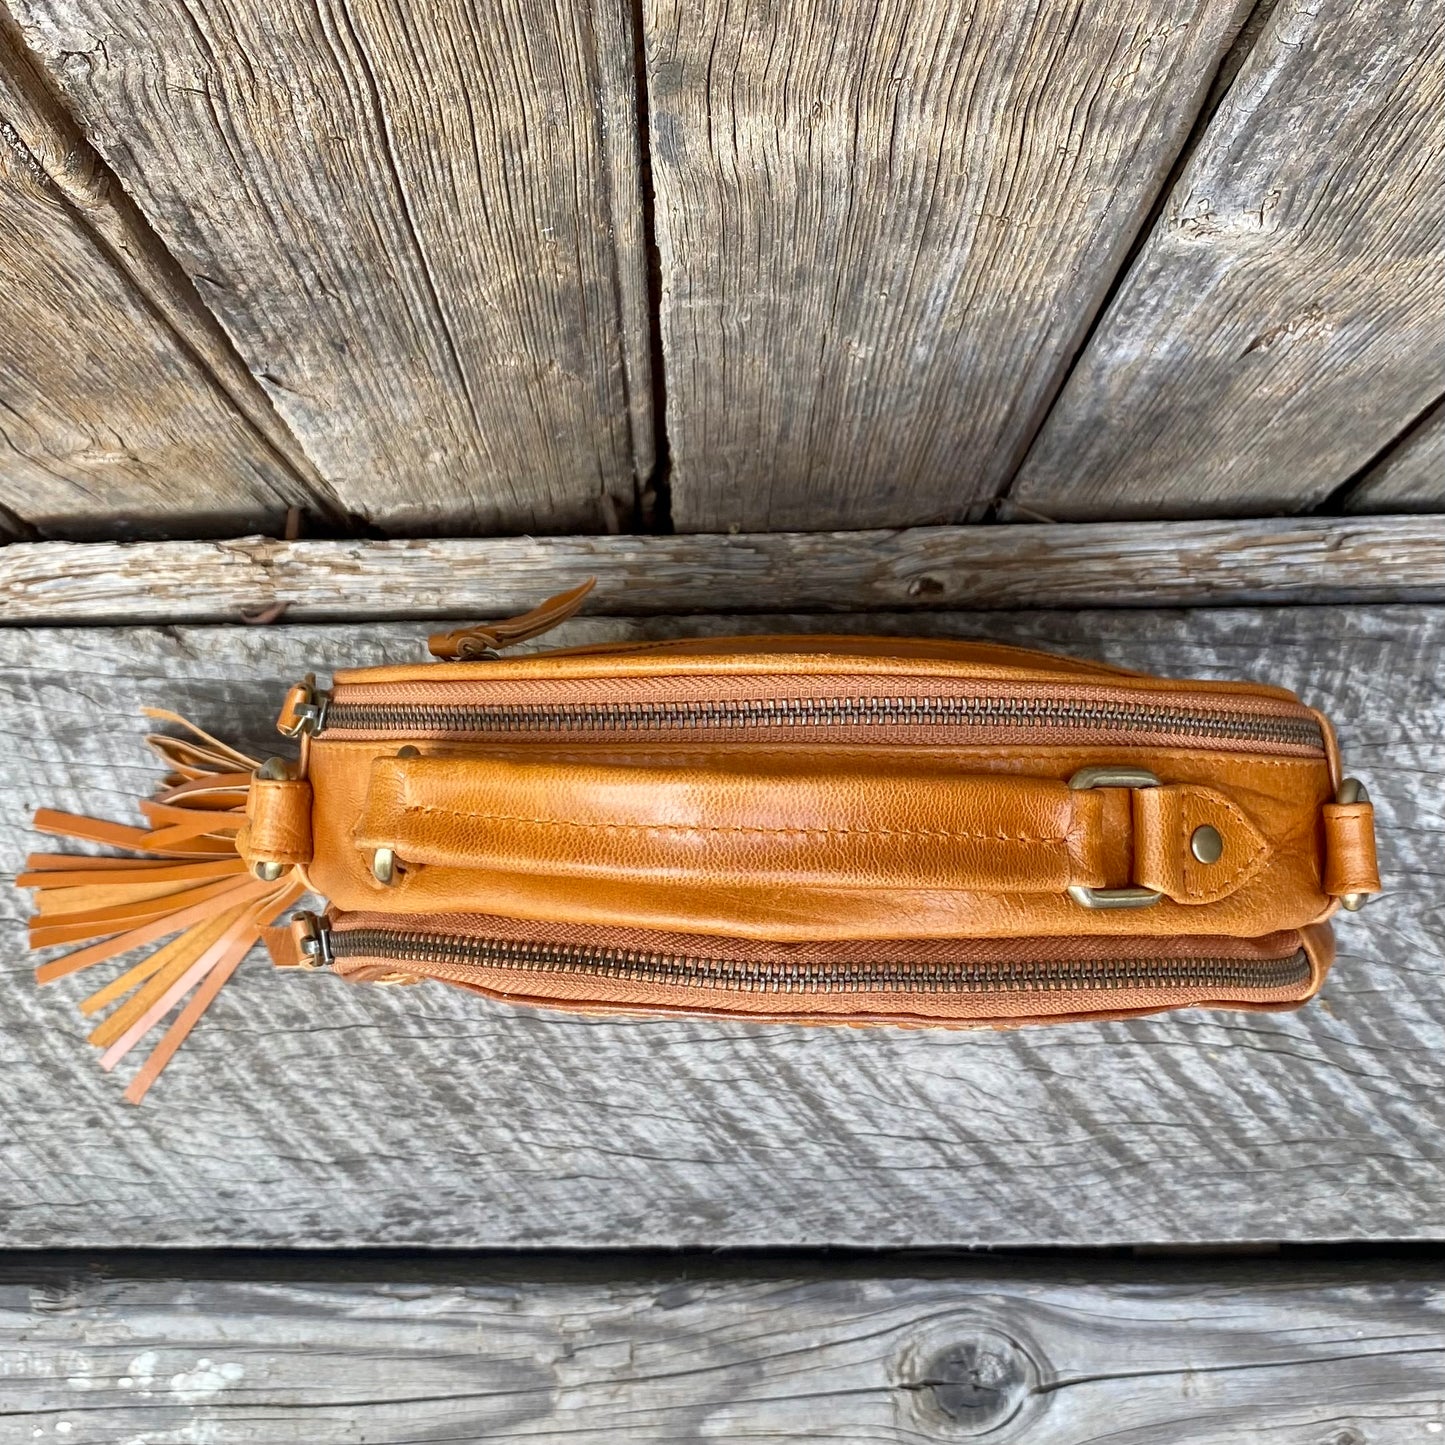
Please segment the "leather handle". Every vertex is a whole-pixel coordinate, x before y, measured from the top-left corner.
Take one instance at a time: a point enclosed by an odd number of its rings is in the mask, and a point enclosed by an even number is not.
[[[809,889],[938,890],[1007,893],[1061,893],[1074,882],[1102,886],[1119,869],[1119,837],[1103,826],[1108,800],[1104,792],[1074,792],[1060,780],[964,773],[896,758],[849,764],[761,754],[732,761],[670,767],[506,758],[391,757],[374,760],[365,808],[353,836],[361,850],[392,849],[403,870],[465,870],[482,878],[531,873],[590,883],[628,882],[654,889]]]

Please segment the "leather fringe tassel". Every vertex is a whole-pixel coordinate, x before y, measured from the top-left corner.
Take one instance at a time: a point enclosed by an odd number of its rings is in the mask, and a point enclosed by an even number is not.
[[[88,1037],[102,1051],[100,1066],[109,1072],[180,1006],[123,1096],[137,1105],[268,924],[298,901],[307,888],[297,869],[271,882],[253,877],[235,847],[257,761],[224,744],[177,714],[146,708],[146,716],[182,727],[189,736],[149,735],[147,741],[169,769],[157,796],[139,804],[147,826],[130,826],[40,808],[33,824],[42,833],[115,847],[145,856],[31,855],[17,883],[35,890],[37,910],[29,925],[32,950],[68,943],[83,946],[36,968],[37,982],[44,984],[150,945],[162,945],[80,1003],[83,1015],[104,1014]]]

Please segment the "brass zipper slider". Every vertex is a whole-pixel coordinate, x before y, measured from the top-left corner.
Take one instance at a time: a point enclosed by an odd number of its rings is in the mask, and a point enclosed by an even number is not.
[[[299,940],[299,951],[305,962],[303,966],[313,968],[331,968],[335,960],[331,945],[331,931],[329,923],[323,915],[307,911],[300,911],[292,915],[291,922],[293,930]]]
[[[597,582],[594,576],[573,588],[553,596],[525,614],[444,634],[433,634],[428,639],[428,650],[437,659],[452,661],[485,660],[495,658],[503,648],[543,635],[576,614]]]
[[[277,720],[277,730],[287,737],[303,737],[319,733],[325,725],[326,715],[331,702],[331,693],[317,689],[314,674],[308,674],[302,682],[292,687],[286,696]]]

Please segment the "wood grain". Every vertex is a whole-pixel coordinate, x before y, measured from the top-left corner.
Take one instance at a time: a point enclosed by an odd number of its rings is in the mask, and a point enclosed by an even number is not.
[[[5,261],[0,314],[0,514],[51,535],[193,535],[279,524],[289,504],[334,516],[333,500],[194,292],[30,66],[6,22],[0,22],[0,254]]]
[[[1344,504],[1350,512],[1378,512],[1396,510],[1438,511],[1445,507],[1445,400],[1435,406],[1370,469],[1350,493]]]
[[[1441,1423],[1445,1290],[1438,1267],[1405,1259],[1362,1266],[1236,1266],[1114,1262],[1107,1266],[1011,1261],[892,1265],[647,1260],[643,1265],[576,1261],[327,1264],[275,1260],[253,1265],[162,1264],[103,1273],[81,1260],[14,1262],[0,1271],[0,1407],[15,1440],[64,1438],[72,1445],[203,1439],[216,1445],[509,1440],[831,1442],[1028,1441],[1032,1445],[1140,1445],[1145,1442],[1414,1445]]]
[[[643,0],[675,523],[681,531],[817,529],[967,521],[1007,482],[1151,205],[1248,5],[1230,0],[1046,0],[1040,4],[839,4],[834,0],[800,0],[781,9],[716,0]]]
[[[1113,525],[1001,526],[834,533],[285,542],[264,538],[140,545],[27,545],[0,550],[0,623],[231,622],[283,607],[289,621],[507,616],[528,610],[549,593],[595,576],[599,581],[586,606],[591,614],[640,615],[725,608],[732,611],[925,609],[1416,601],[1445,602],[1445,518],[1373,517]]]
[[[28,42],[79,115],[84,128],[227,329],[239,351],[347,509],[390,530],[615,530],[633,505],[636,475],[651,466],[651,427],[630,12],[611,0],[510,0],[500,8],[450,0],[419,13],[378,0],[243,0],[236,4],[163,0],[19,0],[13,9]]]
[[[1442,919],[1437,878],[1445,831],[1445,608],[1397,607],[595,620],[559,630],[557,642],[811,628],[996,637],[1174,674],[1265,678],[1294,688],[1337,721],[1348,766],[1369,784],[1379,822],[1387,896],[1340,924],[1341,957],[1320,1002],[1289,1016],[1207,1013],[1003,1034],[803,1029],[712,1020],[635,1022],[502,1008],[446,988],[366,989],[249,963],[226,989],[143,1109],[122,1105],[118,1080],[99,1074],[74,1003],[89,989],[79,977],[36,990],[20,946],[26,900],[0,889],[0,1112],[7,1134],[0,1245],[18,1247],[245,1246],[975,1246],[1445,1237]],[[10,783],[0,794],[0,858],[13,865],[32,844],[25,825],[36,803],[124,819],[152,782],[137,708],[160,702],[268,753],[277,745],[270,721],[283,689],[308,670],[422,658],[420,626],[0,630],[0,731]]]
[[[1445,12],[1432,0],[1280,0],[1186,166],[1144,248],[1084,352],[1020,472],[1011,497],[1057,518],[1198,515],[1303,510],[1345,484],[1439,396],[1445,368],[1445,181]]]

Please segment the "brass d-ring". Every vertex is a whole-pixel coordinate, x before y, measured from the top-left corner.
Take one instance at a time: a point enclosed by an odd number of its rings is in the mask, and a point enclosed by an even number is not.
[[[1091,910],[1138,909],[1152,906],[1162,899],[1162,892],[1142,887],[1102,889],[1079,885],[1071,885],[1066,889],[1070,898],[1080,906]],[[1133,790],[1160,786],[1160,779],[1147,769],[1125,766],[1098,765],[1081,768],[1068,780],[1071,790],[1084,791],[1102,787],[1121,787]]]

